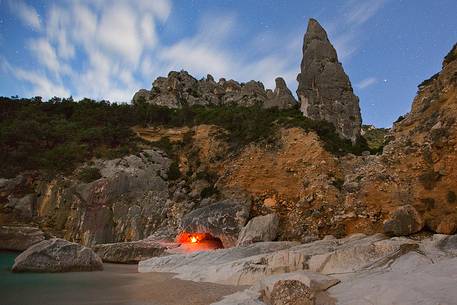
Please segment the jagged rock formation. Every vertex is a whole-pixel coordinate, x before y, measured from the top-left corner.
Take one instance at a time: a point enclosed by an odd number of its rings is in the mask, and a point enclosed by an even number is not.
[[[298,86],[297,93],[303,114],[311,119],[327,121],[333,123],[338,133],[343,137],[355,142],[360,133],[361,127],[361,117],[358,97],[354,95],[350,81],[338,59],[336,51],[330,42],[325,31],[316,20],[310,19],[304,39],[303,52],[303,58],[301,64],[301,73],[297,76]]]
[[[217,83],[210,74],[205,79],[197,80],[185,71],[177,72],[173,71],[168,74],[168,77],[159,77],[153,83],[151,91],[143,89],[139,90],[134,96],[132,100],[134,103],[145,102],[161,106],[172,108],[180,108],[186,105],[190,106],[197,105],[217,105],[234,104],[242,106],[252,106],[258,104],[262,105],[266,108],[277,107],[281,109],[293,107],[296,103],[295,99],[286,85],[285,81],[281,78],[276,78],[276,87],[274,91],[266,90],[261,82],[253,81],[241,84],[233,80],[226,80],[222,78]]]

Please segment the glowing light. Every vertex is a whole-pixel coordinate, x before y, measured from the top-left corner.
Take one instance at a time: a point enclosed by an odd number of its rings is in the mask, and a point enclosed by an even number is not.
[[[197,237],[193,236],[191,236],[190,239],[191,243],[197,243],[198,241]]]

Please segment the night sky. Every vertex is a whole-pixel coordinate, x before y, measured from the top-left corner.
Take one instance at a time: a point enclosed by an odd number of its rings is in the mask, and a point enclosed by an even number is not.
[[[48,98],[54,96],[88,97],[129,103],[134,92],[141,88],[150,88],[153,80],[171,70],[186,70],[199,79],[211,73],[216,79],[223,77],[240,81],[259,80],[271,89],[276,76],[283,76],[292,92],[296,90],[297,84],[295,79],[300,67],[302,42],[308,19],[315,18],[326,28],[360,100],[364,123],[388,128],[398,116],[409,111],[419,83],[440,70],[443,58],[457,40],[457,1],[453,0],[308,0],[278,0],[274,1],[258,0],[139,0],[135,1],[119,0],[0,0],[0,95],[28,97],[38,95]]]

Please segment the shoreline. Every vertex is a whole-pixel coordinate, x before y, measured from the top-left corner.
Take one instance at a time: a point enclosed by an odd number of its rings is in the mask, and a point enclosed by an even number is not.
[[[3,250],[0,254],[2,258],[0,289],[3,304],[14,305],[42,304],[51,305],[67,304],[72,305],[96,305],[100,304],[127,305],[208,305],[219,300],[224,296],[243,290],[243,286],[232,286],[208,283],[200,283],[175,279],[173,273],[138,273],[136,264],[104,264],[104,270],[91,272],[47,273],[24,273],[16,274],[5,270],[4,257],[9,253]]]

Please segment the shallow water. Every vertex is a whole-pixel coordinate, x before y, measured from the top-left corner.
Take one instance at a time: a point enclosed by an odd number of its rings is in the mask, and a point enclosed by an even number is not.
[[[137,265],[124,265],[104,264],[104,271],[61,273],[11,273],[10,269],[18,253],[8,252],[0,252],[0,305],[105,305],[109,304],[118,305],[201,305],[210,304],[225,295],[230,294],[241,289],[235,287],[204,283],[197,283],[172,279],[172,274],[158,273],[137,273]]]

